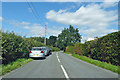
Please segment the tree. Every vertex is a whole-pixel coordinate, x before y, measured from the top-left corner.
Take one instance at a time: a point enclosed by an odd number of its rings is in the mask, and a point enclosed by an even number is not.
[[[65,49],[67,46],[71,46],[75,44],[76,42],[80,43],[81,41],[81,34],[80,36],[78,28],[74,29],[72,25],[70,25],[69,28],[64,28],[64,29],[61,34],[58,35],[57,45],[60,49],[65,50]]]
[[[57,37],[55,36],[50,36],[48,41],[48,45],[50,45],[54,47],[57,45],[55,44],[57,40]]]

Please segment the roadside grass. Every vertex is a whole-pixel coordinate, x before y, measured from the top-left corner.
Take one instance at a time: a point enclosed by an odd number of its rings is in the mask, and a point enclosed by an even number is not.
[[[66,52],[63,53],[70,54],[72,53]]]
[[[105,62],[103,62],[96,60],[90,58],[85,56],[81,56],[77,54],[73,53],[75,54],[68,53],[70,52],[64,52],[67,54],[71,54],[71,56],[75,57],[82,60],[95,65],[99,67],[104,68],[108,70],[112,71],[116,73],[119,73],[120,75],[120,71],[118,70],[118,66],[113,65]]]
[[[30,59],[22,58],[20,59],[18,59],[14,62],[10,63],[6,65],[2,65],[4,64],[0,65],[2,66],[2,69],[0,69],[0,73],[1,72],[3,73],[1,74],[0,75],[4,75],[9,72],[11,72],[11,71],[20,67],[29,62],[33,60],[34,59]]]
[[[2,65],[0,65],[0,75],[2,75]]]

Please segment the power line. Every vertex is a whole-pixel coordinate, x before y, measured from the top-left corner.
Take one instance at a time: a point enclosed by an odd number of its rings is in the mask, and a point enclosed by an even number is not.
[[[36,9],[36,8],[32,2],[30,2],[32,6],[33,6],[36,13],[40,20],[40,17]]]
[[[36,9],[32,2],[30,4],[28,0],[26,0],[28,5],[29,5],[30,8],[33,14],[40,23],[40,17],[36,10]],[[46,27],[47,27],[45,23],[45,34],[44,45],[46,45]],[[33,8],[34,6],[34,10]]]
[[[30,4],[28,0],[26,0],[28,5],[31,10],[31,11],[37,20],[40,22],[40,17],[34,7],[34,10],[33,8],[33,4]]]

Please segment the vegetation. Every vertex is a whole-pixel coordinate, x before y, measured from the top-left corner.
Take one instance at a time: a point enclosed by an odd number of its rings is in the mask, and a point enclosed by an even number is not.
[[[115,65],[120,65],[119,62],[119,58],[120,58],[119,54],[120,50],[120,46],[119,39],[118,39],[120,35],[120,31],[116,32],[115,32],[107,35],[100,38],[98,38],[94,40],[85,42],[84,44],[78,43],[77,43],[73,46],[67,46],[66,48],[66,52],[69,52],[77,54],[86,56],[90,58],[104,62],[105,62]]]
[[[50,36],[48,40],[47,41],[47,45],[49,45],[55,47],[56,47],[56,45],[57,37],[55,36]]]
[[[62,30],[62,33],[57,36],[59,37],[53,36],[53,35],[49,37],[49,40],[48,38],[46,39],[47,43],[47,46],[52,46],[53,50],[56,49],[58,50],[54,50],[57,51],[61,49],[61,50],[66,50],[64,49],[68,46],[72,46],[77,42],[79,42],[80,44],[81,40],[81,34],[80,36],[78,28],[74,29],[72,25],[70,25],[69,28],[64,28],[66,29]],[[44,37],[30,37],[30,39],[33,39],[39,42],[45,43],[44,42]],[[58,49],[59,47],[60,49]]]
[[[44,37],[30,37],[30,39],[33,39],[39,42],[44,43]],[[28,39],[29,39],[29,38],[28,37]]]
[[[84,55],[85,52],[86,54],[86,48],[85,44],[79,43],[75,43],[74,46],[67,46],[66,48],[66,52],[74,53],[80,55]]]
[[[73,26],[69,25],[71,26],[69,28],[65,28],[62,32],[62,33],[58,35],[57,46],[59,48],[63,50],[66,50],[64,49],[68,46],[71,46],[75,44],[77,42],[81,42],[81,34],[80,36],[78,28],[74,29]]]
[[[3,58],[2,68],[0,68],[0,72],[2,72],[2,74],[0,74],[1,75],[3,75],[13,70],[18,68],[19,67],[20,67],[28,62],[32,61],[32,59],[29,59],[29,53],[32,47],[40,47],[45,45],[39,41],[35,40],[36,39],[40,40],[38,39],[40,38],[35,38],[35,39],[33,38],[27,38],[16,35],[14,32],[2,32],[2,43],[1,41],[2,47],[2,60]],[[56,47],[51,46],[47,46],[49,47],[53,50],[51,51],[59,51],[60,49]]]
[[[110,64],[109,64],[105,62],[103,62],[96,60],[90,58],[85,56],[81,56],[77,54],[72,54],[67,52],[67,54],[70,54],[75,57],[82,60],[95,65],[106,69],[109,70],[114,71],[112,72],[119,73],[120,75],[120,72],[118,70],[118,66],[117,66]],[[66,52],[65,51],[65,53],[66,53]]]
[[[57,37],[52,35],[52,37],[51,35],[48,40],[48,38],[46,38],[46,43],[47,45],[55,47],[56,45]],[[30,39],[33,39],[39,42],[44,43],[44,37],[30,37]]]
[[[92,41],[86,42],[85,44],[87,47],[85,56],[89,57],[93,59],[100,60],[100,61],[110,63],[114,65],[118,65],[118,61],[119,63],[118,59],[120,58],[118,58],[120,50],[120,46],[118,45],[120,45],[119,41],[120,31],[119,32],[115,32],[102,37],[94,40]]]
[[[17,35],[13,32],[2,32],[2,44],[1,42],[2,46],[2,52],[3,64],[7,64],[12,62],[18,59],[19,58],[27,58],[29,57],[29,53],[32,47],[40,47],[45,45],[38,40],[43,40],[43,38],[34,37],[28,38],[22,37]],[[51,36],[50,38],[51,44],[50,46],[48,45],[53,51],[59,51],[60,49],[56,47],[54,47],[51,45],[55,43],[54,37],[55,38],[57,37]]]
[[[56,47],[50,46],[46,46],[50,48],[51,48],[53,52],[56,51],[60,51],[60,49]]]
[[[2,52],[3,64],[7,64],[13,61],[14,61],[19,58],[28,58],[28,55],[32,47],[38,46],[36,47],[43,46],[43,43],[35,41],[36,40],[31,39],[27,39],[20,36],[18,36],[13,32],[5,32],[7,33],[2,33]]]
[[[2,69],[0,69],[0,73],[1,72],[3,73],[1,74],[0,75],[3,75],[7,73],[12,71],[13,70],[18,68],[31,61],[32,61],[32,59],[20,58],[22,59],[17,59],[17,60],[6,65],[2,65]]]
[[[2,49],[1,50],[2,45],[1,47],[2,41],[2,34],[0,29],[0,59],[2,59],[2,51],[1,53]]]

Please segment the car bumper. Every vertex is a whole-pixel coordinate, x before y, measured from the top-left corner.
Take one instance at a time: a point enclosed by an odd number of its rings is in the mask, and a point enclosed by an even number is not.
[[[45,57],[45,55],[29,55],[29,57],[34,58]]]

